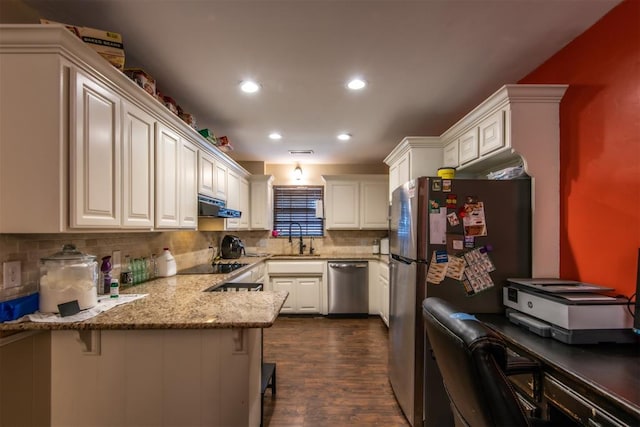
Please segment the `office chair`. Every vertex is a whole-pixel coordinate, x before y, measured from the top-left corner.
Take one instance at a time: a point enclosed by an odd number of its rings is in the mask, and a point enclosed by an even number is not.
[[[428,338],[445,386],[451,405],[456,425],[475,427],[514,426],[527,426],[550,425],[542,420],[530,417],[525,413],[507,377],[511,374],[532,373],[537,376],[540,369],[535,362],[520,357],[508,358],[505,344],[501,338],[473,316],[459,312],[447,302],[439,298],[431,297],[423,301],[423,316]]]

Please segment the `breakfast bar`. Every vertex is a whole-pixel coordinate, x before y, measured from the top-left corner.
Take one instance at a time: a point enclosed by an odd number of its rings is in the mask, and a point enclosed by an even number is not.
[[[87,321],[63,323],[25,322],[0,324],[0,332],[15,331],[41,331],[29,337],[34,348],[34,369],[40,373],[37,380],[41,386],[50,388],[40,392],[40,403],[34,402],[37,411],[49,412],[48,425],[240,425],[259,426],[261,421],[261,389],[262,329],[272,325],[288,295],[282,291],[244,292],[204,292],[212,286],[220,285],[238,275],[240,271],[234,274],[177,276],[159,279],[122,290],[121,295],[146,294],[143,298],[115,307]],[[41,419],[47,421],[47,414],[42,414]]]

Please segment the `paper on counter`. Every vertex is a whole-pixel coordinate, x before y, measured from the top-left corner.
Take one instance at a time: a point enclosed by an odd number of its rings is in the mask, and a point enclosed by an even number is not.
[[[13,321],[4,323],[17,323],[29,321],[44,323],[68,323],[84,321],[94,317],[119,305],[125,304],[147,296],[149,294],[126,294],[121,295],[117,298],[111,298],[108,296],[100,297],[97,305],[89,309],[84,310],[74,315],[63,317],[55,313],[42,313],[38,311],[34,313],[26,315]]]

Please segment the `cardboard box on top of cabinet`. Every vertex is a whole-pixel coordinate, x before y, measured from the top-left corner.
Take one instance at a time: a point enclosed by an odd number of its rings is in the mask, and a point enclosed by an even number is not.
[[[63,25],[108,61],[120,71],[124,71],[125,56],[121,34],[113,32],[96,29],[88,27],[80,27],[43,19],[39,21],[43,24],[56,24]]]

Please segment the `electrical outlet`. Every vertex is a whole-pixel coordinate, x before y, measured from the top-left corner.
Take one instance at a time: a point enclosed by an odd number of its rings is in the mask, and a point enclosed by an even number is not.
[[[5,289],[8,288],[16,287],[21,285],[21,261],[8,261],[3,263],[3,286]]]
[[[112,270],[115,270],[120,271],[121,267],[121,251],[119,250],[114,250],[112,253],[111,263],[112,267]]]

